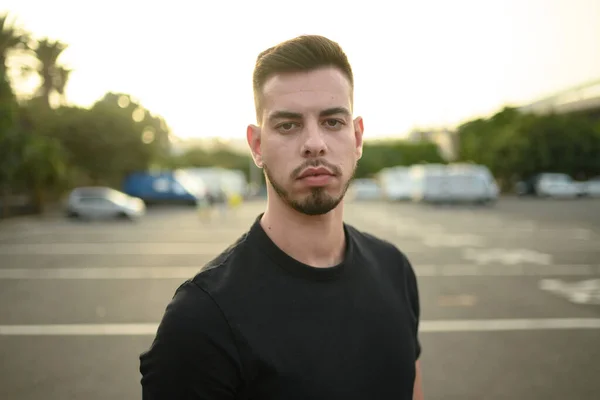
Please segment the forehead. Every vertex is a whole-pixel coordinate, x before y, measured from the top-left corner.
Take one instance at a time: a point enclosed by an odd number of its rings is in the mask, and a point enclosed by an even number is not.
[[[263,111],[266,116],[272,112],[282,110],[307,113],[315,112],[334,107],[344,107],[351,110],[352,88],[349,81],[342,72],[335,68],[324,68],[311,71],[288,73],[274,75],[266,81],[263,90]]]

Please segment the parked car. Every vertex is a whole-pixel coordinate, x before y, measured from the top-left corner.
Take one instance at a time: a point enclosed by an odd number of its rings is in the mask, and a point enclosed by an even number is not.
[[[74,189],[69,195],[67,201],[67,216],[72,218],[91,219],[107,219],[124,218],[132,220],[136,220],[144,215],[146,210],[145,203],[140,199],[126,194],[111,188],[110,187],[82,187]]]
[[[561,173],[546,172],[534,175],[523,181],[518,182],[515,187],[516,193],[520,196],[532,195],[533,196],[557,198],[574,198],[582,196],[586,194],[586,185],[582,182],[577,182],[567,174]]]
[[[537,183],[537,193],[543,196],[559,198],[574,198],[583,195],[584,191],[583,185],[579,182],[575,182],[569,175],[562,173],[543,173]]]
[[[584,191],[584,195],[586,196],[593,197],[600,197],[600,176],[597,176],[590,179],[585,182],[583,182]]]

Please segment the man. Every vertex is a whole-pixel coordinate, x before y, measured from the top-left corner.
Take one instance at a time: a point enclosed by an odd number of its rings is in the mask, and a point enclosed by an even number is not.
[[[247,128],[247,139],[256,165],[263,169],[267,179],[268,200],[265,211],[238,241],[203,268],[200,273],[180,286],[166,310],[151,348],[140,357],[144,400],[204,399],[319,400],[364,399],[385,400],[422,399],[419,362],[421,348],[418,340],[419,302],[416,278],[409,261],[396,247],[343,223],[343,198],[362,152],[363,120],[359,117],[352,119],[353,93],[353,74],[346,56],[338,44],[320,36],[302,36],[282,43],[261,53],[257,60],[253,78],[257,123]]]

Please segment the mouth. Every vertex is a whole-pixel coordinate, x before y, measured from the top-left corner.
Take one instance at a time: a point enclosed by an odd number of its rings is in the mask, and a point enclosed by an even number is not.
[[[298,177],[299,180],[308,178],[323,177],[327,176],[330,177],[334,176],[334,175],[331,171],[326,168],[309,168],[301,173]]]

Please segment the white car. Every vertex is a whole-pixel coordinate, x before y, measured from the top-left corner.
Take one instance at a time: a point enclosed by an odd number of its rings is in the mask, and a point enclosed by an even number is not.
[[[585,196],[594,197],[600,197],[600,176],[591,179],[583,183],[584,189],[584,194]]]
[[[584,186],[580,183],[573,180],[569,175],[562,173],[542,173],[536,183],[536,192],[541,196],[545,196],[555,198],[575,198],[582,195],[585,190]]]
[[[123,218],[135,220],[145,215],[146,207],[144,202],[140,199],[126,194],[108,187],[81,187],[73,190],[70,194],[67,201],[67,215],[72,218],[91,219],[106,219]]]

